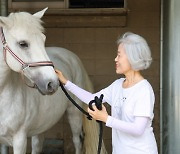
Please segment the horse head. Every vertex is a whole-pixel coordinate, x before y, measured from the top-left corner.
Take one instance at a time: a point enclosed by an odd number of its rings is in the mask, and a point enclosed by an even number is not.
[[[16,72],[21,73],[32,82],[36,85],[37,89],[44,95],[53,94],[58,88],[59,84],[57,76],[53,68],[53,65],[48,56],[45,49],[45,40],[46,38],[44,34],[43,35],[44,30],[41,24],[42,23],[41,18],[44,14],[47,9],[38,12],[32,15],[26,12],[11,13],[8,17],[0,17],[0,26],[2,31],[1,33],[2,41],[4,52],[4,59],[10,69]]]

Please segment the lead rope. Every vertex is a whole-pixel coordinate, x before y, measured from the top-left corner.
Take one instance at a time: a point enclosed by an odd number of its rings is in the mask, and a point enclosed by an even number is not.
[[[70,101],[84,114],[86,115],[88,120],[92,120],[92,116],[87,112],[73,100],[66,90],[61,82],[59,80],[59,84],[62,90]],[[103,124],[102,121],[98,121],[97,119],[97,121],[99,124],[99,138],[98,149],[97,154],[100,154],[102,145],[103,128]],[[89,106],[90,109],[93,110],[92,106],[94,102],[96,106],[99,110],[102,110],[102,103],[103,95],[101,95],[99,99],[97,96],[96,96],[94,100],[90,101]]]
[[[96,95],[95,98],[95,99],[91,101],[90,100],[89,107],[90,109],[94,111],[93,107],[92,106],[94,102],[98,110],[102,110],[102,106],[103,94],[101,94],[99,99]],[[98,150],[98,154],[100,154],[101,149],[102,145],[102,141],[103,131],[103,122],[102,121],[96,120],[99,124],[99,139]]]

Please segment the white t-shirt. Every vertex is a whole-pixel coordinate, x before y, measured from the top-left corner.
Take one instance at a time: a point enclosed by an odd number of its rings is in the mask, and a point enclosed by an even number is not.
[[[121,78],[112,83],[110,86],[100,91],[104,96],[103,100],[111,105],[111,109],[112,117],[123,121],[129,122],[133,122],[136,116],[148,117],[150,118],[148,126],[145,129],[144,133],[140,136],[134,136],[127,133],[123,133],[123,132],[113,128],[113,125],[112,128],[112,138],[113,154],[157,154],[157,147],[152,127],[151,126],[153,117],[154,117],[153,111],[155,98],[154,97],[154,93],[152,88],[148,81],[144,79],[130,88],[123,88],[122,86],[124,79],[125,78]],[[108,122],[107,120],[106,125],[111,127],[112,123],[113,123],[112,118],[108,118]]]
[[[81,100],[87,103],[87,104],[97,96],[99,97],[102,93],[104,95],[103,102],[106,102],[111,105],[111,112],[112,116],[109,116],[105,125],[112,128],[112,138],[113,154],[156,154],[158,153],[155,139],[152,127],[151,128],[153,118],[154,116],[153,112],[154,104],[155,99],[153,90],[151,86],[147,80],[142,80],[133,86],[129,88],[123,88],[122,85],[125,79],[122,78],[115,81],[108,87],[94,94],[92,94],[78,87],[69,81],[67,83],[64,87],[74,94]],[[140,132],[144,132],[140,135],[137,135],[139,131],[136,125],[140,126]],[[134,122],[138,119],[136,124]]]

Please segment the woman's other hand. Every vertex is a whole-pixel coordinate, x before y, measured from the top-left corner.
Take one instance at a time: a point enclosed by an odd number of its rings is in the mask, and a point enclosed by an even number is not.
[[[55,71],[61,83],[65,85],[67,82],[67,80],[62,73],[62,72],[56,69],[55,70]]]

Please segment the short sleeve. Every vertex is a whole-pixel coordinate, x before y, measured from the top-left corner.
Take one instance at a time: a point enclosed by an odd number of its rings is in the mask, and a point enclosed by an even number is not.
[[[124,82],[124,78],[120,78],[122,79],[118,79],[116,80],[110,85],[104,89],[103,89],[99,92],[102,93],[104,96],[103,102],[106,102],[110,105],[112,105],[112,101],[115,94],[117,94],[117,92],[120,88],[120,85],[121,87],[123,80]]]
[[[153,112],[154,106],[155,96],[154,98],[154,93],[151,87],[145,86],[144,88],[140,90],[139,94],[136,101],[133,114],[135,115],[133,116],[141,116],[148,117],[152,120],[154,115]]]
[[[103,102],[108,102],[106,103],[111,104],[112,96],[112,94],[113,84],[112,84],[107,87],[103,89],[99,92],[97,92],[104,95],[103,100]]]

